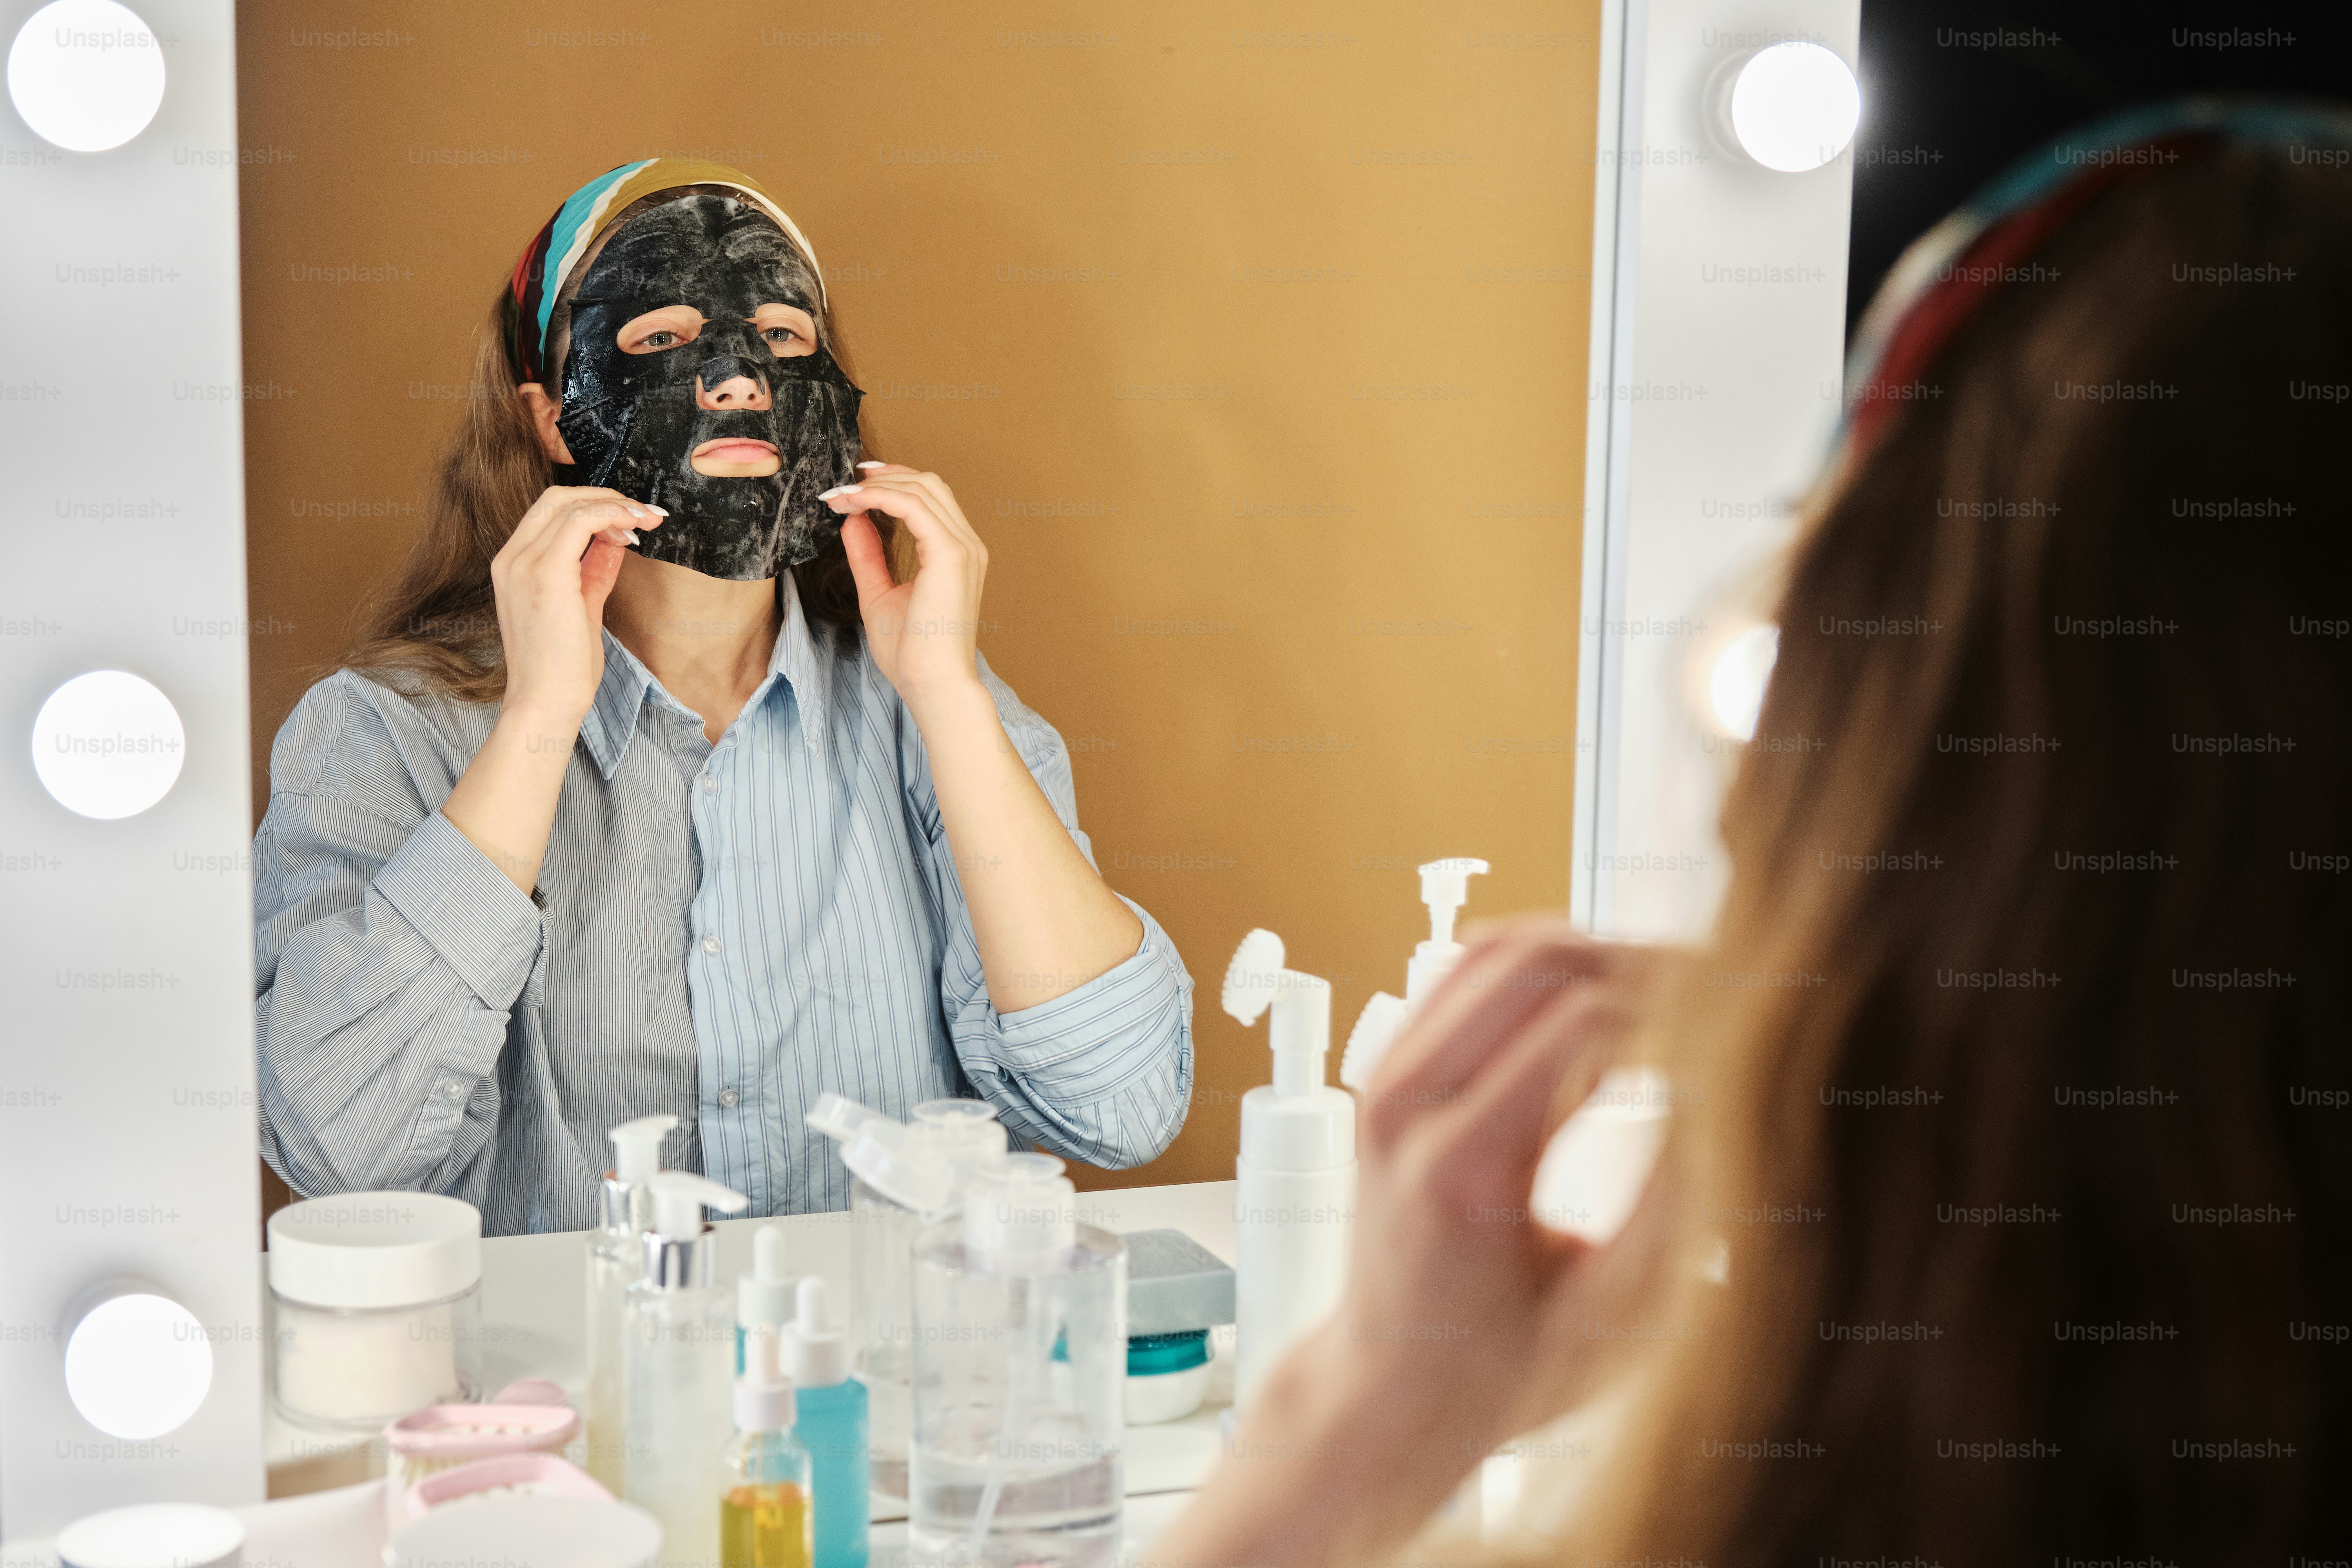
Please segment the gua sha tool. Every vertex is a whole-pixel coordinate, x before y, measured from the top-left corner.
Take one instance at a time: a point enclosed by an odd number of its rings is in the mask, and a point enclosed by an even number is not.
[[[698,193],[647,209],[623,224],[590,265],[572,303],[558,428],[575,462],[557,470],[558,483],[604,487],[669,511],[664,527],[642,532],[638,553],[726,580],[761,580],[814,558],[837,536],[842,519],[815,497],[856,477],[858,390],[823,346],[807,355],[778,358],[751,320],[761,304],[786,304],[816,314],[821,292],[809,263],[775,223],[749,201]],[[698,473],[689,460],[698,447],[725,437],[772,444],[782,467],[766,478],[719,477]],[[623,326],[652,310],[689,305],[705,318],[697,338],[665,349],[630,354],[616,341]],[[764,390],[769,406],[700,407],[698,394],[746,375]]]

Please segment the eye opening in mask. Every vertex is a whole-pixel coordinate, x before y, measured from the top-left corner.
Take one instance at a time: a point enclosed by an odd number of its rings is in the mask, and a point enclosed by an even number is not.
[[[643,313],[624,324],[615,337],[622,353],[651,355],[694,342],[709,321],[693,305],[674,304]],[[816,352],[817,326],[810,312],[787,303],[772,302],[761,305],[748,321],[775,358],[804,357]]]

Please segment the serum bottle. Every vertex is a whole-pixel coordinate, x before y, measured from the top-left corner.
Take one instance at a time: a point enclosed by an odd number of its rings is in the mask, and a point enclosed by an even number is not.
[[[814,1550],[810,1455],[793,1436],[797,1404],[794,1384],[784,1378],[780,1365],[778,1334],[774,1326],[759,1322],[744,1334],[745,1370],[732,1394],[736,1435],[723,1446],[718,1513],[719,1568],[811,1568]]]
[[[850,1352],[844,1335],[830,1321],[827,1287],[822,1277],[809,1276],[798,1282],[795,1320],[788,1335],[791,1371],[798,1411],[793,1435],[811,1458],[814,1493],[815,1568],[866,1568],[868,1556],[869,1481],[868,1446],[868,1394],[865,1385],[850,1375]]]
[[[698,1174],[666,1170],[651,1178],[655,1226],[643,1237],[643,1273],[629,1289],[625,1314],[624,1364],[626,1403],[625,1500],[653,1512],[663,1530],[662,1568],[710,1568],[719,1557],[719,1512],[711,1504],[719,1490],[720,1451],[730,1425],[733,1331],[731,1294],[714,1281],[717,1236],[701,1219],[705,1205],[729,1214],[748,1206],[743,1195]]]
[[[678,1122],[675,1115],[663,1114],[636,1119],[614,1128],[609,1135],[614,1149],[615,1166],[603,1183],[601,1225],[591,1236],[587,1255],[588,1285],[585,1337],[587,1374],[586,1467],[590,1474],[616,1497],[624,1494],[625,1401],[623,1373],[623,1318],[627,1289],[644,1272],[641,1236],[652,1226],[651,1195],[646,1183],[658,1170],[659,1145]]]

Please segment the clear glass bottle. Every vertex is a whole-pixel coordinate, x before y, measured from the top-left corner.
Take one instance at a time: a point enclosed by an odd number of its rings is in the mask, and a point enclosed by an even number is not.
[[[719,1552],[719,1485],[722,1447],[730,1430],[734,1331],[731,1293],[715,1282],[716,1234],[701,1222],[704,1205],[734,1213],[747,1205],[742,1195],[698,1175],[668,1170],[651,1177],[656,1226],[643,1238],[645,1268],[639,1281],[629,1288],[625,1315],[624,1365],[626,1401],[625,1500],[654,1513],[663,1530],[662,1568],[712,1568]]]
[[[736,1435],[726,1444],[721,1458],[717,1568],[811,1568],[815,1550],[811,1456],[793,1436],[796,1415],[795,1389],[781,1368],[777,1328],[770,1323],[751,1324],[743,1339],[745,1369],[733,1392]]]
[[[1075,1193],[1058,1159],[1013,1153],[973,1173],[964,1189],[961,1216],[929,1227],[916,1247],[914,1267],[913,1440],[910,1454],[910,1543],[917,1559],[986,1564],[1110,1565],[1120,1541],[1124,1377],[1127,1355],[1125,1248],[1115,1234],[1075,1223]]]

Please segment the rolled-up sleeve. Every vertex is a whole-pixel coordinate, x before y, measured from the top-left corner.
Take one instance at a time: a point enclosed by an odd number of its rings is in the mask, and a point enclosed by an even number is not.
[[[374,1189],[457,1192],[488,1148],[499,1121],[498,1061],[514,1007],[530,1004],[545,975],[547,937],[543,914],[405,776],[382,764],[394,755],[371,703],[354,694],[348,674],[315,687],[283,730],[272,757],[272,798],[256,841],[257,1049],[262,1154],[303,1195]]]
[[[953,1046],[966,1077],[1016,1137],[1098,1167],[1123,1168],[1149,1162],[1166,1149],[1182,1125],[1192,1090],[1192,982],[1166,932],[1146,910],[1120,895],[1144,929],[1136,952],[1117,966],[1038,1005],[1003,1016],[990,1004],[976,936],[932,805],[933,860],[948,918],[940,999]],[[1025,707],[983,664],[982,670],[1007,732],[1052,807],[1092,866],[1090,841],[1078,826],[1068,751],[1056,730]]]

